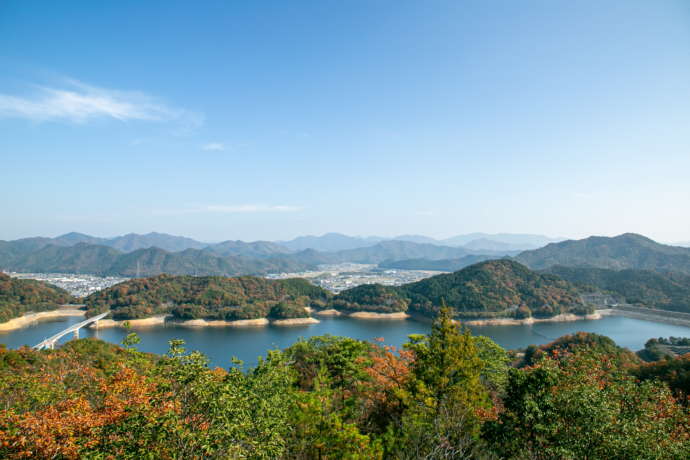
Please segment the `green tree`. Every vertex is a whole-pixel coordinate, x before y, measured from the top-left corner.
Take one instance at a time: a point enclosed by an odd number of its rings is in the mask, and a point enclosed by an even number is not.
[[[329,373],[323,366],[318,372],[314,380],[310,391],[303,391],[298,394],[295,410],[289,419],[294,426],[288,442],[288,458],[303,459],[349,459],[374,460],[382,457],[382,450],[380,443],[372,441],[369,435],[363,434],[355,423],[348,423],[345,419],[345,414],[340,408],[338,392],[333,387]]]
[[[690,451],[688,416],[687,410],[677,403],[666,386],[657,382],[637,383],[625,370],[618,367],[615,359],[600,354],[581,351],[576,354],[558,358],[544,358],[533,366],[522,369],[511,369],[504,399],[504,408],[497,421],[487,423],[484,428],[485,439],[502,458],[559,459],[684,459]]]
[[[430,334],[426,336],[411,336],[411,342],[405,346],[416,355],[412,365],[412,377],[409,382],[407,408],[402,421],[402,435],[405,440],[407,453],[422,456],[461,458],[469,456],[476,445],[482,421],[492,405],[487,390],[482,384],[481,377],[484,366],[473,338],[468,330],[463,331],[453,320],[452,310],[443,304],[432,326]]]
[[[500,394],[504,390],[508,377],[510,359],[507,351],[488,337],[484,336],[475,336],[473,339],[478,352],[479,357],[483,363],[483,368],[481,372],[481,379],[484,384],[489,390]]]

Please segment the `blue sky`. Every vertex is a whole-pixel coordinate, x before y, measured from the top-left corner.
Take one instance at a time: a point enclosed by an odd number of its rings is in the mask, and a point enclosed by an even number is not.
[[[662,241],[690,241],[690,3],[686,1],[448,1],[188,2],[184,1],[42,2],[25,0],[0,2],[0,185],[2,189],[0,239],[39,235],[52,236],[74,230],[101,236],[153,231],[187,235],[207,241],[277,239],[331,231],[389,236],[409,232],[441,237],[470,232],[527,232],[569,237],[639,232]]]

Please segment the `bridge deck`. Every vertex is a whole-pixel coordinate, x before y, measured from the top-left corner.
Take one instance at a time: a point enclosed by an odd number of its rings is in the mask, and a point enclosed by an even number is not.
[[[97,321],[103,318],[108,315],[111,311],[108,311],[73,325],[58,333],[46,339],[33,347],[35,349],[40,349],[52,346],[61,338],[66,335],[73,332],[77,331],[87,325]]]

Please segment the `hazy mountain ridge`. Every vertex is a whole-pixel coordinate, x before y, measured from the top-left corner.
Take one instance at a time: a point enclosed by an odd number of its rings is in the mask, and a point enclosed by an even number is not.
[[[131,233],[111,238],[106,238],[96,237],[76,232],[71,232],[54,238],[42,237],[23,238],[18,240],[10,241],[8,243],[15,243],[23,242],[26,247],[32,247],[35,249],[50,245],[70,247],[79,244],[83,244],[107,246],[124,252],[128,252],[153,247],[157,247],[172,252],[180,251],[188,248],[201,249],[210,245],[190,238],[162,233],[152,232],[145,234],[141,234]]]
[[[547,236],[534,234],[502,233],[493,234],[481,233],[472,233],[464,235],[460,235],[442,240],[439,243],[452,246],[465,246],[471,243],[477,247],[477,242],[484,242],[501,243],[510,247],[514,250],[517,249],[535,249],[546,245],[555,242],[563,241],[563,238],[552,238]]]
[[[473,233],[440,240],[422,235],[401,235],[389,238],[375,236],[365,237],[350,236],[338,233],[329,233],[319,236],[301,236],[289,241],[259,241],[247,242],[239,240],[229,240],[217,243],[206,243],[187,237],[155,232],[144,234],[131,233],[110,238],[97,237],[77,232],[71,232],[54,238],[44,237],[34,237],[8,241],[17,244],[21,242],[27,248],[38,249],[46,245],[71,246],[81,243],[106,246],[126,252],[155,247],[171,252],[178,252],[187,249],[208,249],[220,255],[240,255],[261,256],[313,249],[322,252],[337,252],[374,246],[384,241],[400,241],[440,246],[458,247],[463,246],[472,251],[485,251],[500,252],[532,249],[543,246],[551,242],[560,240],[539,235],[519,234],[497,234]]]
[[[281,254],[288,254],[293,252],[289,249],[276,243],[265,241],[244,242],[239,240],[233,241],[228,240],[223,242],[211,245],[205,247],[204,250],[222,256],[230,256],[228,255],[261,258],[269,257]]]
[[[294,251],[300,251],[308,249],[312,249],[324,252],[335,252],[344,250],[355,249],[374,245],[386,239],[379,237],[353,237],[338,233],[327,233],[320,236],[309,235],[298,237],[288,241],[277,241],[276,243]]]
[[[661,244],[641,235],[631,233],[627,233],[614,237],[606,237],[594,236],[580,240],[572,240],[556,243],[552,243],[542,248],[520,253],[515,259],[533,269],[546,269],[552,266],[560,265],[568,267],[585,267],[604,268],[617,270],[626,269],[636,269],[673,272],[690,273],[690,248],[686,248]]]
[[[377,264],[386,260],[398,260],[420,258],[424,258],[434,260],[463,257],[469,254],[465,249],[404,241],[393,240],[391,241],[384,241],[370,247],[353,249],[345,251],[340,251],[335,254],[344,262],[346,261],[358,263],[373,263]]]
[[[108,246],[81,242],[73,246],[52,244],[50,239],[40,238],[10,242],[0,242],[0,268],[25,272],[57,272],[102,274],[128,276],[144,275],[154,275],[158,273],[220,275],[263,274],[277,272],[294,272],[312,269],[321,264],[334,264],[347,262],[368,264],[407,259],[424,259],[431,260],[454,259],[470,255],[470,251],[460,248],[393,240],[380,242],[372,246],[331,252],[321,252],[309,249],[294,253],[274,243],[261,241],[250,243],[239,241],[228,241],[198,249],[190,248],[174,252],[155,247],[151,247],[124,252]],[[70,241],[77,241],[84,238],[76,237]],[[496,257],[494,253],[486,257]]]
[[[301,271],[310,267],[296,260],[285,258],[271,258],[257,259],[235,256],[218,256],[203,250],[192,249],[176,252],[169,252],[159,248],[147,248],[125,253],[110,247],[81,243],[74,246],[60,246],[52,245],[44,246],[37,250],[22,254],[17,254],[4,249],[0,244],[0,267],[3,269],[24,272],[56,272],[127,276],[150,276],[162,273],[176,274],[219,275],[229,276],[244,274],[262,274],[287,271]]]
[[[444,239],[437,239],[422,235],[401,235],[391,238],[375,237],[354,237],[336,233],[328,233],[320,236],[302,236],[289,241],[278,241],[277,243],[294,250],[313,249],[326,252],[332,252],[373,246],[384,241],[401,241],[442,246],[458,247],[470,245],[467,249],[478,250],[503,251],[515,251],[539,248],[553,242],[562,241],[562,238],[551,238],[543,235],[500,233],[496,234],[478,233],[472,233]]]
[[[384,240],[368,246],[329,252],[307,249],[295,252],[279,244],[266,241],[245,242],[241,241],[226,241],[214,244],[200,243],[188,238],[152,233],[145,235],[130,234],[107,240],[125,249],[120,250],[104,244],[93,244],[105,240],[78,233],[71,233],[55,238],[26,238],[13,241],[0,241],[0,269],[19,271],[85,273],[133,276],[138,273],[143,276],[161,273],[223,275],[256,274],[314,269],[319,264],[353,263],[380,264],[383,268],[418,269],[453,271],[483,260],[514,256],[515,260],[537,270],[542,270],[555,265],[617,269],[636,269],[690,273],[690,248],[663,245],[641,235],[626,234],[615,237],[596,237],[552,243],[540,249],[520,252],[504,250],[493,251],[398,240]],[[130,250],[139,245],[147,245],[157,241],[168,247],[184,247],[194,243],[202,248],[187,248],[177,251],[166,250],[155,246]],[[351,238],[344,235],[330,234],[341,244]],[[489,245],[480,241],[476,246]]]

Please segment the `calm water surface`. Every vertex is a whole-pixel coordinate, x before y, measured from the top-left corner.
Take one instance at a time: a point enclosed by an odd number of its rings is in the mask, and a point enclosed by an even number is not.
[[[346,336],[367,341],[382,336],[387,344],[399,346],[407,340],[408,334],[428,333],[430,324],[409,320],[366,320],[347,318],[326,318],[317,324],[300,326],[231,328],[188,328],[176,326],[159,326],[135,329],[142,341],[137,347],[143,352],[166,353],[169,340],[178,338],[185,340],[187,350],[199,350],[209,357],[213,366],[227,367],[233,355],[250,365],[255,365],[258,356],[265,355],[267,350],[287,347],[302,337],[327,334]],[[514,326],[479,326],[471,328],[474,334],[488,336],[502,346],[509,349],[521,348],[531,344],[543,344],[563,335],[579,331],[593,332],[611,337],[619,345],[634,350],[642,349],[645,343],[650,337],[690,336],[690,328],[618,316],[609,316],[602,319]],[[42,322],[13,332],[0,332],[0,342],[11,348],[27,345],[34,345],[84,318],[72,317],[58,321]],[[81,337],[96,337],[109,342],[120,343],[127,332],[119,328],[98,330],[81,329]]]

